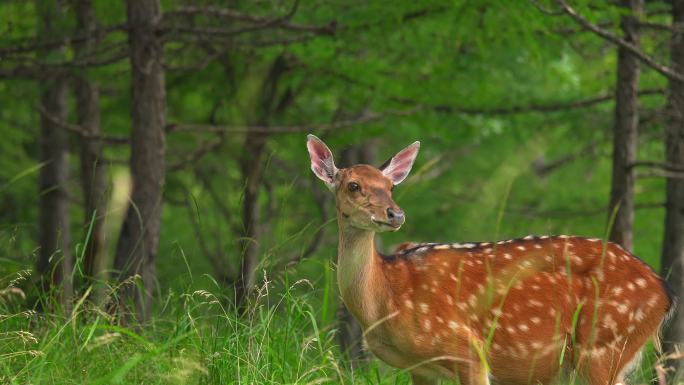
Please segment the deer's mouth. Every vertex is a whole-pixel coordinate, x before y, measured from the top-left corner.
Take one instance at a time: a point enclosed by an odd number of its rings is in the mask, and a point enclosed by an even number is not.
[[[388,227],[395,230],[399,229],[401,226],[401,224],[394,224],[387,222],[378,220],[374,218],[370,219],[376,224],[382,226]]]

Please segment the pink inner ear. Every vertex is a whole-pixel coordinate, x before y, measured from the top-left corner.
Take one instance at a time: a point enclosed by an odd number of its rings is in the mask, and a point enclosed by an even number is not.
[[[383,173],[396,184],[397,184],[404,180],[410,171],[415,160],[419,147],[414,144],[396,154],[391,160],[388,166],[383,169]]]
[[[331,153],[329,151],[325,146],[318,142],[314,140],[308,140],[308,148],[311,155],[316,157],[322,160],[331,157]]]
[[[311,168],[316,175],[326,183],[333,183],[334,181],[335,168],[333,160],[332,154],[325,144],[315,139],[309,139],[307,142],[307,148],[311,158]]]

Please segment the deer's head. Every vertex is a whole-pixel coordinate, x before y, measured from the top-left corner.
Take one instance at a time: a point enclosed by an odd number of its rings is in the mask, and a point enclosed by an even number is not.
[[[415,142],[392,157],[379,168],[363,164],[356,165],[339,170],[334,163],[332,152],[320,139],[313,135],[308,135],[307,147],[311,160],[311,168],[315,175],[324,182],[335,195],[339,220],[353,227],[377,232],[398,230],[405,221],[404,213],[391,197],[393,188],[404,180],[410,171],[418,152],[420,143]]]

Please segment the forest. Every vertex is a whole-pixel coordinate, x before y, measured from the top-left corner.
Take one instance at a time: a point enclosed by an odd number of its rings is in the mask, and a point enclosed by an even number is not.
[[[377,235],[375,247],[388,255],[406,242],[493,242],[535,235],[571,235],[612,241],[639,257],[668,282],[679,308],[664,326],[662,352],[650,341],[628,382],[636,384],[677,384],[682,378],[680,346],[684,335],[684,0],[522,0],[385,1],[379,0],[3,0],[0,7],[0,384],[410,384],[410,370],[391,367],[367,350],[362,327],[342,301],[338,284],[338,214],[334,196],[312,171],[306,136],[313,133],[331,148],[339,169],[359,164],[379,165],[417,140],[421,147],[410,174],[392,192],[406,219],[400,230]],[[567,383],[582,383],[571,374]]]

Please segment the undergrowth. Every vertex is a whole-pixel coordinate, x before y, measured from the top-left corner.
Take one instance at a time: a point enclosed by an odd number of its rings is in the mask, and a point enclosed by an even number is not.
[[[336,344],[333,325],[321,325],[318,320],[320,315],[313,305],[319,292],[305,279],[289,284],[286,279],[278,283],[268,282],[261,287],[245,314],[241,316],[218,294],[205,290],[181,293],[170,292],[158,302],[160,306],[154,319],[144,327],[124,327],[103,310],[86,299],[87,290],[77,301],[68,315],[56,304],[50,313],[25,310],[26,299],[20,283],[30,278],[28,271],[3,278],[0,295],[0,383],[5,384],[315,384],[328,383],[351,384],[365,383],[382,384],[409,384],[408,375],[374,362],[354,373],[343,364]]]

